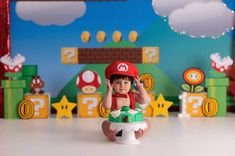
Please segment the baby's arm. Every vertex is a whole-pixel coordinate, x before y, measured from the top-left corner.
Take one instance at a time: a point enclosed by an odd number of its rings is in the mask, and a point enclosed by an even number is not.
[[[136,93],[135,99],[137,103],[138,102],[140,104],[145,104],[149,102],[150,101],[150,97],[148,96],[147,92],[143,86],[142,86],[140,82],[140,78],[138,77],[134,79],[136,83],[136,87],[138,88],[139,93]]]
[[[107,89],[105,96],[103,100],[103,104],[102,104],[105,109],[110,109],[112,104],[112,89],[113,91],[112,85],[111,85],[109,80],[107,78],[105,82],[106,83]]]

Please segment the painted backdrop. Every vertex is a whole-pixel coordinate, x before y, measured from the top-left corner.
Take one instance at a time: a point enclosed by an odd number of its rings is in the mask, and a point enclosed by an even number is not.
[[[160,48],[160,63],[151,65],[138,65],[142,73],[149,72],[153,74],[156,79],[155,92],[162,93],[167,96],[177,96],[182,82],[182,74],[184,70],[192,66],[200,68],[209,76],[210,65],[209,54],[218,52],[223,56],[229,55],[233,57],[232,48],[232,36],[235,0],[231,0],[160,0],[129,0],[127,1],[103,1],[99,2],[95,1],[81,2],[28,2],[24,1],[18,2],[13,1],[10,3],[11,41],[11,53],[13,56],[19,53],[25,56],[26,60],[25,64],[36,64],[40,75],[46,84],[45,90],[51,93],[52,97],[56,97],[68,93],[74,96],[78,91],[75,85],[75,80],[78,73],[82,70],[91,68],[98,70],[103,79],[103,71],[106,65],[97,65],[99,66],[81,64],[75,65],[65,65],[61,64],[61,48],[66,47],[91,48],[108,47],[135,47],[156,46]],[[128,39],[128,34],[131,30],[135,30],[139,34],[137,42],[131,44]],[[121,43],[114,43],[112,40],[112,33],[117,30],[123,34]],[[96,37],[96,33],[101,30],[106,32],[107,37],[104,43],[97,42]],[[80,36],[83,31],[89,31],[91,35],[91,40],[87,43],[82,42]],[[104,86],[99,90],[103,91]]]

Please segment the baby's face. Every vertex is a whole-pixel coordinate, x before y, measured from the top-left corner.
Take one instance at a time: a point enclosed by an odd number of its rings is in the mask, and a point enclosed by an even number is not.
[[[126,94],[130,91],[131,87],[131,81],[127,79],[123,79],[119,78],[121,79],[115,79],[112,84],[113,88],[116,93],[122,94]]]

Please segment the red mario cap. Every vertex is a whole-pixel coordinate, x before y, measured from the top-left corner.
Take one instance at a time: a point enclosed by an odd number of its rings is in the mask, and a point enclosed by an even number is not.
[[[130,62],[126,61],[115,61],[113,62],[106,67],[105,71],[105,75],[106,79],[110,79],[110,76],[113,75],[117,74],[121,75],[125,75],[129,76],[136,77],[138,76],[139,72],[135,65]]]

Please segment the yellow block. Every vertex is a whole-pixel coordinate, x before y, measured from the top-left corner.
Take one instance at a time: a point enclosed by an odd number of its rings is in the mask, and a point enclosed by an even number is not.
[[[32,118],[34,119],[47,118],[48,118],[49,114],[50,97],[50,95],[46,93],[42,94],[34,94],[36,95],[30,94],[25,94],[25,99],[28,100],[32,101],[34,105],[35,110],[34,115]]]
[[[144,108],[142,110],[145,117],[152,117],[153,110],[151,106],[150,107],[150,102],[154,101],[155,99],[155,94],[153,92],[149,92],[148,95],[149,96],[151,100],[148,105]]]
[[[159,47],[143,47],[142,50],[142,63],[158,63],[159,61]]]
[[[102,97],[100,93],[95,93],[93,94],[79,94],[77,95],[78,109],[78,116],[83,117],[97,117],[101,116],[99,114],[99,105],[102,99]]]
[[[207,97],[207,93],[203,92],[205,93],[187,93],[185,101],[186,101],[186,106],[187,114],[190,114],[190,116],[195,117],[200,117],[204,116],[204,115],[202,111],[202,106],[204,99],[208,98]]]
[[[61,54],[62,64],[78,64],[78,48],[62,48]]]

